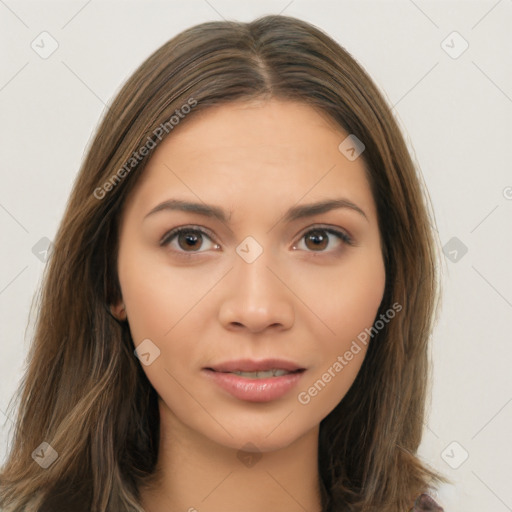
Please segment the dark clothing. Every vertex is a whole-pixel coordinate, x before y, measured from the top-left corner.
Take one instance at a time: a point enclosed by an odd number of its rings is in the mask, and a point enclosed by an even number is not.
[[[444,512],[444,509],[438,505],[432,497],[427,494],[421,494],[416,500],[413,507],[409,512]]]

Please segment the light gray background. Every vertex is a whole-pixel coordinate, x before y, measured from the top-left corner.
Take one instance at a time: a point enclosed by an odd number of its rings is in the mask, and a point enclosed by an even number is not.
[[[31,332],[27,326],[29,307],[44,272],[44,238],[53,239],[90,137],[107,105],[124,81],[146,57],[175,34],[197,23],[225,18],[248,21],[267,13],[282,13],[304,19],[320,27],[344,46],[368,71],[392,105],[410,147],[422,171],[432,201],[441,243],[447,247],[443,265],[444,297],[440,318],[433,337],[434,380],[431,411],[421,448],[422,457],[457,483],[446,500],[450,510],[512,512],[512,446],[511,316],[512,310],[512,175],[511,171],[512,119],[512,0],[458,1],[399,0],[395,1],[227,1],[223,0],[155,1],[33,1],[0,0],[0,29],[2,64],[0,71],[1,147],[0,217],[2,242],[0,273],[1,354],[0,361],[0,456],[5,457],[11,425],[6,408],[22,375]],[[39,35],[46,30],[60,46],[45,60],[30,45],[50,49],[49,37]],[[451,32],[456,31],[470,44],[466,51],[454,59],[465,43]]]

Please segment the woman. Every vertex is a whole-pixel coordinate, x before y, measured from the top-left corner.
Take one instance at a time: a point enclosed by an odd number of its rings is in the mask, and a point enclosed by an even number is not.
[[[250,23],[209,22],[180,33],[149,57],[123,86],[100,125],[75,184],[45,273],[37,327],[20,396],[21,400],[13,446],[0,475],[0,505],[7,511],[113,511],[224,510],[397,511],[442,510],[428,494],[446,479],[421,463],[416,454],[422,435],[428,371],[428,340],[433,326],[437,296],[436,248],[418,176],[392,113],[368,75],[344,49],[318,29],[296,18],[268,15]]]

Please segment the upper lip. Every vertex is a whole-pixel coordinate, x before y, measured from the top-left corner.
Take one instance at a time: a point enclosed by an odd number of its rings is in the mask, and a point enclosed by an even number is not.
[[[306,369],[291,361],[280,359],[251,360],[247,359],[239,359],[241,360],[236,360],[219,363],[206,368],[212,370],[219,372],[233,372],[237,371],[248,372],[262,371],[274,369],[281,369],[289,371],[303,370]]]

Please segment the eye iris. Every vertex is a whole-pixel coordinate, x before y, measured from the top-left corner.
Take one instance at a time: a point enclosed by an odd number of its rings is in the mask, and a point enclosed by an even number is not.
[[[327,246],[328,242],[328,236],[326,236],[324,230],[316,230],[310,232],[306,237],[306,245],[309,249],[314,248],[319,249],[317,248],[323,249]],[[314,241],[312,248],[308,244],[309,241]]]
[[[202,241],[202,237],[200,234],[190,231],[184,231],[178,234],[178,240],[179,246],[183,249],[188,249],[192,248],[192,249],[196,250],[201,247],[195,245],[198,241]],[[185,240],[185,244],[182,244],[183,240]]]

